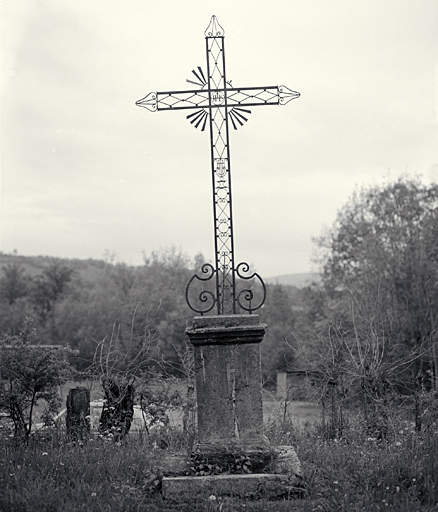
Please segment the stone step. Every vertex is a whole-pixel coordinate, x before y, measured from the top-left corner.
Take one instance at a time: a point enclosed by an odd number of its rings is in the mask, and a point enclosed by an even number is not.
[[[272,474],[245,474],[241,475],[227,475],[193,476],[163,477],[162,482],[162,494],[165,499],[182,502],[186,496],[188,500],[194,496],[203,496],[213,501],[221,497],[230,496],[252,499],[287,499],[302,498],[303,494],[302,478],[296,475]]]

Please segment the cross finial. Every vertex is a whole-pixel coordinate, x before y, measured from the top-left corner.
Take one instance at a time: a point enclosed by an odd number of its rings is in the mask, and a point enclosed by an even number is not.
[[[220,37],[224,36],[224,31],[217,20],[216,16],[214,15],[213,15],[210,21],[210,23],[205,32],[205,37]]]

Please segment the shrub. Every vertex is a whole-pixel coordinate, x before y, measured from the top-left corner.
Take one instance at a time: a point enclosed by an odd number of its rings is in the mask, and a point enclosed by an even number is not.
[[[73,352],[67,347],[59,348],[46,348],[42,345],[31,345],[31,341],[35,335],[35,331],[31,326],[29,319],[22,330],[15,336],[5,335],[0,340],[0,410],[6,413],[13,422],[15,439],[27,441],[32,431],[35,407],[41,399],[47,403],[46,414],[56,413],[60,405],[59,386],[73,376],[73,370],[66,358]]]

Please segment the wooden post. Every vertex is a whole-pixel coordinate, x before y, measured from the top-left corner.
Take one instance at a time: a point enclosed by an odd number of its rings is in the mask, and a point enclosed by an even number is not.
[[[90,430],[90,393],[88,389],[84,387],[71,388],[68,394],[66,403],[67,409],[66,419],[67,433],[74,440],[85,439],[89,436]]]

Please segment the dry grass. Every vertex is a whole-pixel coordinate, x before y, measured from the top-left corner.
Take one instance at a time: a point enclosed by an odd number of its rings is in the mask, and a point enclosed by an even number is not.
[[[68,443],[62,431],[56,431],[45,439],[34,437],[28,446],[16,447],[4,436],[0,442],[0,510],[7,512],[64,511],[189,511],[256,512],[291,511],[366,511],[391,510],[402,512],[438,510],[438,432],[431,429],[425,433],[414,432],[412,424],[394,415],[391,431],[386,440],[380,441],[369,436],[355,416],[351,414],[348,427],[341,439],[325,441],[322,427],[316,424],[301,426],[296,422],[273,418],[267,423],[266,433],[273,444],[293,444],[296,448],[304,469],[306,492],[305,498],[294,502],[280,501],[271,502],[188,496],[182,496],[178,503],[163,500],[158,490],[159,473],[157,469],[164,450],[152,448],[145,436],[131,436],[126,443],[118,445],[93,439],[83,445]],[[180,431],[168,430],[165,434],[171,449],[184,448],[184,440]]]

